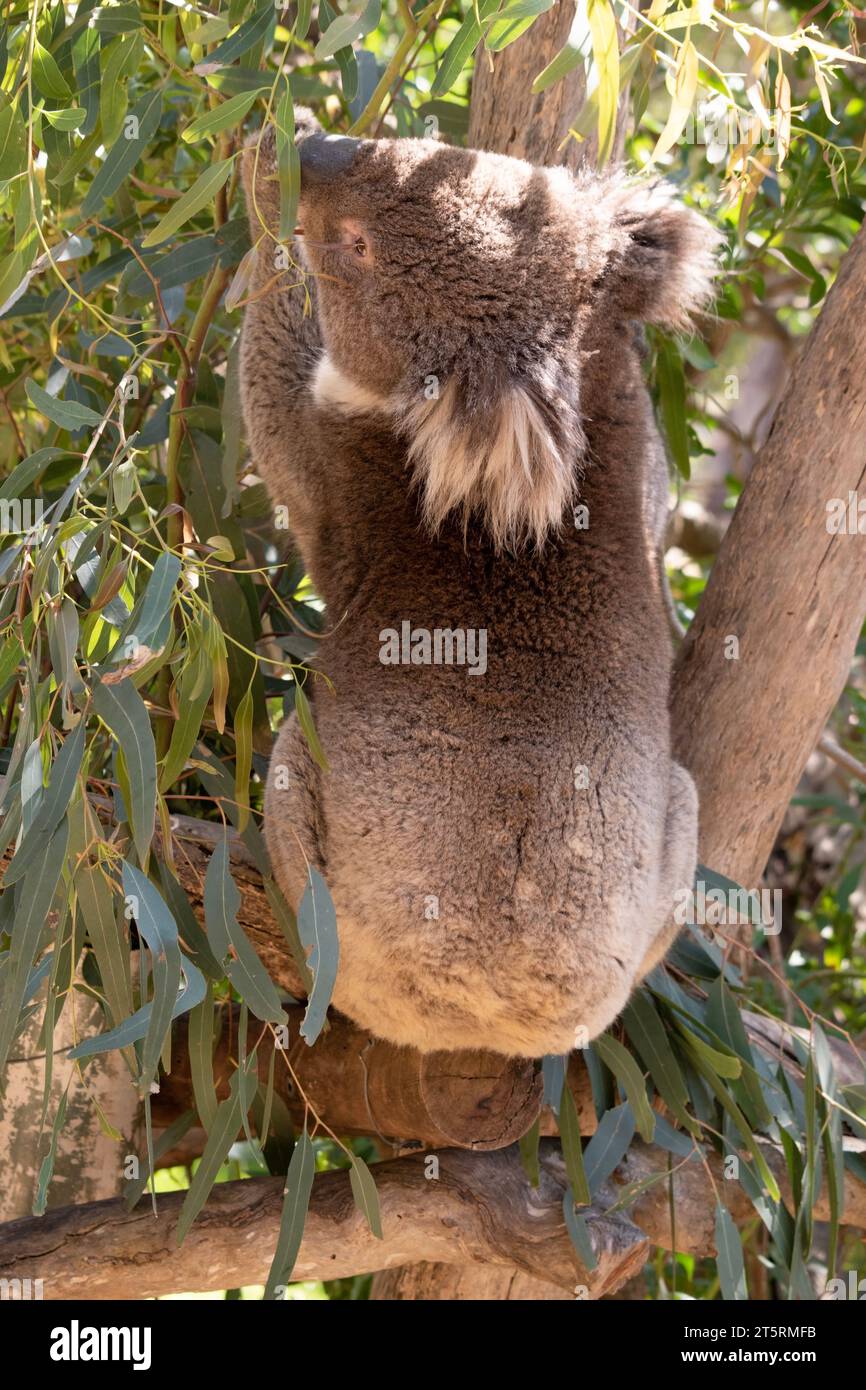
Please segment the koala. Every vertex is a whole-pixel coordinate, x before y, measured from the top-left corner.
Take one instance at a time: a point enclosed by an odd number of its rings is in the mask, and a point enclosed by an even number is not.
[[[341,954],[332,1004],[374,1035],[424,1051],[476,1048],[529,1057],[565,1053],[604,1031],[672,941],[674,894],[693,885],[698,807],[692,779],[671,759],[668,706],[672,651],[660,565],[667,504],[667,463],[642,375],[636,323],[681,327],[710,299],[717,239],[706,222],[661,187],[570,172],[422,139],[353,139],[325,134],[309,111],[295,112],[302,185],[291,267],[277,241],[279,199],[273,131],[251,141],[244,154],[244,183],[255,253],[241,343],[242,404],[254,467],[288,518],[308,571],[327,606],[327,629],[314,665],[328,680],[307,681],[329,772],[315,765],[295,716],[281,726],[271,762],[289,777],[269,778],[263,821],[275,875],[289,902],[297,908],[314,864],[329,885],[337,915]],[[475,665],[459,656],[474,634]]]

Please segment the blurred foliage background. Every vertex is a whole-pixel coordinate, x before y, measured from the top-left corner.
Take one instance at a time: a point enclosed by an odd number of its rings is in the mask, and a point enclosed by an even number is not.
[[[516,42],[532,49],[533,25],[552,0],[452,0],[275,5],[269,0],[5,3],[0,6],[0,577],[0,745],[4,850],[16,853],[0,905],[4,961],[0,1059],[4,1062],[40,980],[51,985],[46,1042],[71,990],[85,989],[102,1002],[114,1047],[127,1046],[139,1086],[155,1073],[170,1017],[154,1003],[186,989],[185,1008],[204,1009],[266,989],[253,963],[250,991],[219,968],[184,904],[171,852],[171,816],[186,815],[234,825],[266,861],[258,827],[268,751],[278,723],[296,708],[315,756],[320,756],[304,687],[324,613],[246,455],[238,401],[237,348],[251,249],[238,183],[238,153],[247,134],[272,120],[279,129],[283,226],[291,232],[298,191],[290,106],[302,101],[332,130],[465,141],[473,70]],[[579,1],[568,45],[534,80],[542,92],[582,64],[589,94],[567,139],[597,135],[603,163],[613,147],[617,114],[626,116],[628,165],[665,175],[725,232],[727,249],[716,310],[689,341],[653,334],[646,368],[671,454],[676,504],[668,562],[681,621],[688,623],[788,372],[862,219],[866,192],[862,13],[850,4]],[[783,934],[755,940],[756,965],[743,986],[749,1005],[810,1026],[798,1000],[855,1041],[866,1033],[863,866],[866,855],[866,783],[817,751],[775,848],[768,882],[785,890]],[[718,1297],[716,1262],[658,1256],[647,1277],[652,1296]],[[837,742],[863,762],[864,640],[832,725]],[[123,905],[144,880],[152,886],[151,965],[137,986],[129,970],[131,934]],[[376,1161],[372,1142],[338,1143],[313,1131],[316,1169]],[[261,1147],[238,1144],[211,1182],[265,1171]],[[291,1289],[292,1297],[365,1298],[368,1278]],[[767,1255],[755,1220],[754,1257],[785,1291],[795,1259]],[[845,1096],[846,1123],[865,1137],[866,1088]],[[181,940],[172,976],[160,979],[156,945]],[[819,1106],[816,1133],[839,1164],[830,1110]],[[797,1222],[801,1267],[828,1249],[808,1233]],[[863,1247],[846,1237],[839,1267],[863,1266]],[[161,1171],[156,1188],[189,1184],[186,1169]],[[43,920],[22,913],[39,877]],[[90,933],[83,900],[115,929]],[[111,800],[107,822],[86,808],[85,795]],[[60,1112],[44,1116],[49,1184],[52,1131]],[[169,849],[160,863],[152,850],[155,824]],[[832,1082],[806,1079],[826,1105]],[[300,950],[285,903],[286,932]]]

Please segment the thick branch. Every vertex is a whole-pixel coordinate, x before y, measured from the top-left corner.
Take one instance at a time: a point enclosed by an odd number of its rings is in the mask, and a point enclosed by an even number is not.
[[[304,1123],[305,1097],[331,1129],[342,1135],[378,1135],[398,1144],[408,1140],[432,1148],[456,1146],[478,1150],[502,1148],[524,1135],[541,1109],[542,1083],[531,1062],[485,1052],[422,1054],[377,1040],[341,1015],[331,1013],[330,1026],[311,1049],[300,1035],[303,1006],[289,1007],[289,1041],[285,1051],[278,1049],[274,1087],[299,1126]],[[166,1129],[178,1115],[194,1105],[187,1041],[187,1019],[181,1019],[175,1027],[171,1073],[164,1078],[153,1105],[154,1125]],[[237,1037],[236,1010],[220,1011],[221,1030],[213,1062],[219,1097],[227,1096]],[[265,1082],[274,1045],[272,1034],[265,1034],[258,1047],[259,1077]],[[292,1082],[292,1071],[299,1082],[303,1097]]]
[[[461,1288],[452,1297],[501,1297],[504,1292],[476,1295],[470,1290],[486,1285],[475,1265],[522,1271],[520,1297],[543,1297],[537,1281],[596,1299],[614,1291],[643,1267],[651,1244],[671,1247],[669,1182],[660,1180],[639,1198],[630,1214],[604,1215],[621,1186],[667,1172],[668,1154],[636,1142],[586,1218],[598,1266],[589,1274],[579,1266],[563,1222],[562,1201],[566,1178],[558,1141],[544,1141],[541,1145],[541,1181],[537,1190],[529,1186],[515,1147],[481,1155],[458,1150],[400,1158],[375,1167],[385,1239],[375,1239],[354,1203],[347,1172],[325,1174],[317,1177],[294,1279],[344,1278],[370,1269],[390,1269],[416,1261],[464,1267],[465,1274],[446,1276]],[[52,1210],[41,1219],[26,1218],[0,1226],[0,1278],[44,1279],[45,1298],[140,1299],[181,1291],[205,1291],[265,1282],[276,1239],[282,1203],[282,1179],[266,1178],[217,1185],[181,1248],[176,1245],[176,1224],[185,1194],[161,1195],[156,1219],[145,1200],[131,1214],[116,1200]],[[708,1171],[696,1157],[673,1175],[677,1250],[703,1255],[714,1253],[714,1213],[717,1194],[740,1222],[754,1213],[739,1183],[724,1179],[721,1162],[711,1154]],[[845,1222],[866,1227],[866,1189],[846,1175]],[[762,1149],[790,1205],[787,1171],[783,1156],[767,1143]],[[830,1216],[825,1190],[814,1207],[818,1220]],[[387,1288],[379,1297],[406,1297],[405,1292]],[[431,1296],[443,1270],[429,1273]]]
[[[354,1203],[347,1172],[317,1176],[294,1279],[343,1278],[364,1270],[388,1268],[418,1259],[462,1266],[479,1262],[513,1268],[567,1290],[583,1285],[592,1297],[599,1297],[639,1271],[648,1256],[648,1240],[625,1216],[589,1212],[588,1225],[598,1266],[591,1274],[581,1270],[563,1223],[562,1204],[565,1176],[557,1145],[545,1145],[539,1189],[530,1188],[514,1148],[483,1155],[451,1150],[438,1154],[438,1177],[427,1177],[431,1158],[417,1155],[376,1166],[384,1239],[376,1240]],[[204,1291],[264,1282],[273,1253],[282,1209],[282,1179],[266,1178],[217,1185],[181,1247],[176,1244],[176,1225],[184,1194],[161,1195],[156,1219],[145,1201],[130,1215],[117,1200],[55,1210],[38,1220],[19,1220],[0,1227],[0,1278],[43,1278],[45,1298],[140,1299],[180,1291]]]

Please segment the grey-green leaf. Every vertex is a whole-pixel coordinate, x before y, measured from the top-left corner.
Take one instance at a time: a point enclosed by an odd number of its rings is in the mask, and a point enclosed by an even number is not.
[[[298,913],[298,929],[303,947],[310,949],[309,964],[314,980],[300,1032],[310,1046],[314,1043],[324,1024],[336,979],[339,961],[339,940],[334,906],[327,884],[317,869],[311,865],[307,884]]]
[[[25,383],[26,393],[34,408],[60,427],[73,432],[79,430],[83,427],[100,425],[103,417],[95,411],[74,400],[62,401],[57,399],[37,384],[33,379],[28,377]]]
[[[351,1157],[350,1182],[355,1204],[365,1217],[372,1233],[378,1239],[383,1239],[379,1199],[374,1179],[366,1163],[354,1153]]]
[[[738,1229],[726,1207],[719,1203],[716,1207],[715,1240],[717,1252],[717,1266],[723,1297],[727,1301],[739,1301],[748,1299],[746,1284],[742,1244]]]
[[[225,835],[214,850],[206,872],[204,890],[205,916],[210,944],[217,958],[223,961],[229,979],[257,1018],[267,1022],[284,1022],[286,1018],[275,987],[237,920],[237,911],[240,905],[240,895],[230,873],[227,840]]]
[[[235,1070],[230,1082],[229,1096],[220,1105],[205,1148],[183,1203],[177,1225],[177,1245],[181,1244],[206,1200],[242,1124],[240,1083],[241,1075],[239,1070]]]
[[[562,1093],[558,1119],[563,1155],[572,1192],[576,1203],[582,1206],[591,1204],[591,1195],[588,1180],[585,1170],[579,1123],[574,1101],[567,1085],[564,1085]]]
[[[148,714],[141,697],[130,679],[125,678],[116,684],[95,683],[93,690],[93,704],[96,712],[112,733],[122,751],[129,779],[131,802],[129,810],[134,841],[140,862],[144,863],[152,840],[155,818],[157,781],[155,744]]]
[[[630,1102],[635,1122],[642,1138],[649,1143],[653,1140],[656,1115],[649,1104],[644,1077],[631,1054],[617,1040],[604,1033],[594,1040],[594,1045],[600,1057],[616,1076]]]
[[[278,1292],[290,1279],[301,1243],[315,1172],[315,1153],[306,1128],[294,1147],[284,1190],[284,1200],[277,1243],[264,1294],[266,1301],[279,1297]]]
[[[576,1210],[574,1196],[571,1186],[567,1186],[563,1198],[563,1215],[568,1232],[582,1265],[589,1273],[596,1268],[597,1262],[585,1217],[582,1213]]]
[[[134,866],[124,860],[122,872],[124,894],[127,901],[134,900],[134,915],[138,930],[151,952],[153,991],[150,1016],[142,1053],[140,1087],[145,1090],[155,1075],[164,1042],[170,1027],[179,991],[182,964],[176,924],[171,913],[153,884]]]
[[[635,1130],[635,1118],[630,1104],[627,1102],[613,1108],[602,1117],[597,1129],[590,1139],[583,1154],[585,1173],[592,1197],[616,1169],[630,1146]]]
[[[29,871],[16,891],[15,918],[7,960],[0,1016],[0,1073],[4,1072],[10,1048],[16,1034],[20,1010],[24,1000],[30,974],[65,859],[69,833],[68,819],[64,818],[49,842],[45,856]]]
[[[83,216],[90,217],[115,192],[135,167],[155,133],[160,122],[162,103],[162,89],[147,93],[126,117],[124,121],[124,128],[113,144],[89,188],[81,209]],[[127,138],[127,130],[138,132]]]

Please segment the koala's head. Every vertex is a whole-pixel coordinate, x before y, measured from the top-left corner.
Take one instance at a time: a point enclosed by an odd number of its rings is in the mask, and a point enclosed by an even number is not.
[[[316,399],[350,413],[387,411],[405,437],[427,520],[434,530],[452,511],[483,514],[497,545],[540,542],[559,525],[578,478],[585,443],[581,420],[581,360],[594,325],[630,337],[629,319],[680,328],[710,298],[716,236],[702,218],[675,202],[665,186],[631,185],[622,180],[576,179],[564,169],[534,168],[520,160],[413,139],[358,140],[324,134],[309,111],[296,110],[301,174],[301,253],[316,282],[317,308],[325,352],[315,372]],[[260,150],[256,206],[273,227],[278,202],[271,141]],[[252,150],[245,166],[249,201]]]

